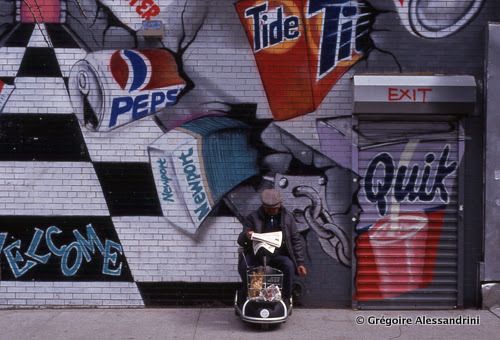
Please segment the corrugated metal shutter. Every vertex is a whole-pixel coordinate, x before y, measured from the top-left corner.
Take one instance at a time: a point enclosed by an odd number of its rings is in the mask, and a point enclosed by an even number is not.
[[[457,122],[391,121],[360,120],[358,126],[358,173],[361,177],[358,198],[362,210],[356,228],[356,262],[354,306],[361,309],[380,308],[386,309],[411,308],[452,308],[457,306],[458,294],[458,203],[459,199],[458,176],[461,150],[458,140],[459,134]]]

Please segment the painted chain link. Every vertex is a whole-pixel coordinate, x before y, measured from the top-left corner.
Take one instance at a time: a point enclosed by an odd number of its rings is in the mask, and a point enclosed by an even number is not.
[[[334,222],[327,210],[323,208],[322,201],[317,191],[313,188],[309,186],[299,186],[294,188],[293,193],[295,197],[306,197],[311,200],[311,204],[305,208],[303,213],[307,224],[316,234],[322,248],[325,253],[347,267],[351,267],[351,251],[349,239],[344,231],[338,226]]]

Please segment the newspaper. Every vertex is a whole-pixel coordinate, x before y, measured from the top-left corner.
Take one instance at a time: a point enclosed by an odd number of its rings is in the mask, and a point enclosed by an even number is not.
[[[283,238],[282,231],[266,233],[252,233],[251,239],[253,242],[253,246],[254,254],[258,254],[257,253],[259,249],[263,248],[273,254],[276,248],[278,248],[281,246]]]

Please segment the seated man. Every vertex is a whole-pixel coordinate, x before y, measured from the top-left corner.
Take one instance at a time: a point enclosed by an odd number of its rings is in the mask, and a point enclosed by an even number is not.
[[[256,211],[250,214],[247,219],[249,224],[244,227],[238,238],[238,244],[244,248],[243,254],[240,258],[238,266],[238,270],[243,282],[243,296],[246,296],[247,288],[247,280],[246,273],[247,267],[253,267],[262,265],[260,258],[254,255],[252,245],[251,237],[253,232],[260,233],[264,233],[281,231],[283,234],[283,241],[281,246],[275,250],[273,254],[268,257],[268,265],[283,272],[283,280],[282,297],[285,302],[289,303],[292,292],[293,276],[296,273],[303,277],[307,275],[307,271],[304,265],[304,241],[302,237],[298,232],[293,216],[283,207],[280,192],[274,189],[266,189],[261,194],[262,206]]]

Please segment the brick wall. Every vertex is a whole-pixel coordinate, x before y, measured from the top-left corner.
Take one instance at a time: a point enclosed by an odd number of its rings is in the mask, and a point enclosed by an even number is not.
[[[430,8],[419,8],[427,26],[412,26],[409,2],[364,0],[350,1],[341,19],[349,54],[340,64],[333,49],[334,62],[324,74],[321,87],[313,82],[322,67],[305,63],[318,57],[322,30],[320,1],[313,3],[307,15],[306,1],[283,1],[283,20],[296,16],[308,26],[307,31],[291,28],[288,40],[267,48],[269,60],[259,59],[267,50],[254,54],[245,27],[251,27],[251,15],[239,17],[238,10],[251,7],[252,2],[223,0],[154,0],[160,11],[149,19],[163,20],[164,37],[146,39],[136,33],[147,13],[139,14],[129,1],[87,0],[67,3],[62,0],[60,20],[55,20],[50,6],[50,19],[37,14],[34,24],[20,9],[21,2],[0,1],[0,127],[0,233],[6,233],[0,258],[0,305],[5,306],[143,306],[148,284],[191,283],[238,283],[236,239],[246,215],[259,204],[258,192],[267,187],[279,188],[290,211],[295,212],[299,229],[307,243],[308,278],[297,280],[303,291],[299,301],[306,306],[351,306],[352,237],[356,236],[351,218],[359,209],[351,177],[360,175],[351,171],[353,86],[352,76],[364,73],[428,73],[473,75],[482,84],[486,22],[500,19],[500,9],[495,0],[473,1],[434,1]],[[480,239],[472,230],[482,224],[481,207],[483,111],[480,101],[476,113],[464,118],[467,139],[462,171],[467,174],[465,181],[465,277],[473,277],[475,262],[481,258]],[[182,169],[174,166],[176,152],[187,152],[184,145],[194,145],[204,194],[210,203],[210,216],[192,215],[197,203],[187,202],[190,192],[182,197],[183,209],[172,208],[163,192],[176,189],[181,195],[194,187],[182,182]],[[153,74],[161,74],[161,60],[148,59],[146,49],[166,49],[173,59],[171,63],[184,83],[173,100],[146,89]],[[304,196],[298,197],[293,190],[303,184],[316,191],[324,210],[321,229],[313,229],[304,216],[312,201]],[[102,93],[82,82],[74,65],[85,59],[98,70],[94,81],[105,87]],[[176,175],[165,180],[155,165],[155,157],[169,158]],[[36,227],[44,232],[34,254],[51,254],[47,263],[29,256],[28,247],[35,242]],[[99,249],[84,228],[91,223],[101,243],[117,242],[116,248]],[[67,264],[78,264],[77,273],[67,277],[57,268],[67,249]],[[476,305],[474,281],[466,281],[465,304]],[[60,251],[50,249],[46,240],[50,225],[61,228],[61,234],[52,234],[52,241]],[[140,54],[117,54],[113,70],[108,68],[113,52],[137,48]],[[12,266],[22,268],[32,261],[37,265],[14,278]],[[91,244],[79,243],[69,252],[76,230]],[[117,126],[111,126],[113,99],[131,96],[116,102]],[[142,111],[150,110],[154,95],[159,111],[139,119]],[[121,265],[119,275],[102,274],[106,262],[112,270]],[[297,108],[314,97],[310,109],[297,112]],[[22,260],[8,260],[8,253],[22,255]],[[299,52],[298,57],[282,52],[285,48]],[[132,102],[140,94],[149,94],[142,102]],[[279,14],[272,5],[269,22]],[[294,91],[294,79],[302,84],[301,91]],[[17,240],[21,240],[20,247],[5,248]],[[150,67],[139,60],[158,63]],[[429,32],[426,27],[437,27],[437,32]],[[327,222],[339,228],[328,230]],[[310,45],[300,45],[306,37]],[[462,24],[452,26],[463,16]]]

